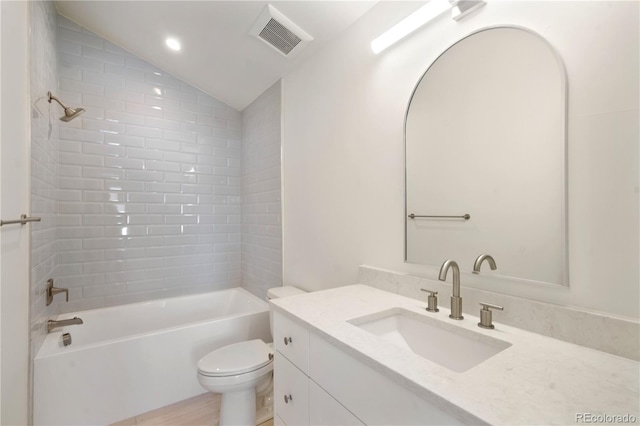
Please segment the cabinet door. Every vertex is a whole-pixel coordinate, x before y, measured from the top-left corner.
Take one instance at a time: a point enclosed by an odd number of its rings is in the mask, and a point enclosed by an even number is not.
[[[283,356],[280,352],[276,351],[274,371],[275,376],[274,385],[274,398],[275,412],[287,426],[298,426],[309,425],[309,378],[293,364]]]
[[[310,394],[309,411],[311,425],[336,426],[362,426],[363,423],[331,396],[321,388],[311,379],[309,385]]]
[[[275,349],[285,356],[288,360],[292,362],[306,374],[308,374],[308,362],[309,332],[305,327],[276,311],[273,313],[274,329],[274,345]]]

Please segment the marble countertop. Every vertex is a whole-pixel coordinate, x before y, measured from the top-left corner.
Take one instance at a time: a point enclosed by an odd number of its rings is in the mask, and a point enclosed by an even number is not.
[[[439,301],[440,313],[429,313],[425,311],[426,302],[411,299],[364,285],[357,284],[270,301],[273,307],[289,317],[306,325],[309,330],[321,336],[395,382],[428,400],[433,399],[434,394],[450,402],[461,418],[474,418],[495,425],[572,424],[589,423],[578,421],[578,413],[613,416],[629,414],[636,417],[636,424],[640,419],[640,363],[627,359],[500,324],[494,321],[495,329],[487,330],[477,327],[478,317],[465,314],[465,320],[455,321],[448,318],[450,311],[441,305],[449,303],[447,297]],[[353,319],[394,308],[399,308],[510,343],[511,346],[467,371],[458,373],[423,358],[406,349],[384,342],[378,337],[348,322]]]

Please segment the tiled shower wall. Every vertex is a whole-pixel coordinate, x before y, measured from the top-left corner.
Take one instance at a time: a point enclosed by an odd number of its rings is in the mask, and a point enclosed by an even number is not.
[[[265,297],[269,288],[282,285],[282,248],[281,205],[281,85],[279,81],[266,91],[249,106],[242,111],[242,243],[242,275],[243,287],[260,297]]]
[[[241,274],[241,146],[241,116],[238,111],[128,53],[59,15],[57,34],[61,100],[73,106],[82,106],[87,112],[69,123],[60,122],[58,262],[57,286],[70,288],[70,302],[61,304],[60,309],[65,312],[239,286]]]
[[[43,221],[31,223],[31,260],[30,309],[32,353],[35,353],[40,346],[46,333],[44,326],[47,317],[55,313],[54,306],[46,307],[44,294],[47,279],[54,276],[57,263],[56,246],[56,236],[58,204],[56,200],[57,182],[57,174],[58,126],[54,121],[61,110],[57,105],[47,103],[47,91],[55,92],[57,88],[56,31],[56,12],[53,2],[43,1],[30,2],[31,31],[30,36],[30,61],[31,65],[30,80],[31,124],[31,215],[41,217]]]

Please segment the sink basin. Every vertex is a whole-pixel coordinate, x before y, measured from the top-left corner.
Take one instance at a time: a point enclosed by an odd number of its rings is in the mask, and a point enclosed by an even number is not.
[[[348,322],[364,330],[377,336],[382,340],[410,351],[424,358],[456,372],[464,372],[497,354],[512,345],[510,343],[478,333],[406,310],[399,308],[389,310],[353,319]]]

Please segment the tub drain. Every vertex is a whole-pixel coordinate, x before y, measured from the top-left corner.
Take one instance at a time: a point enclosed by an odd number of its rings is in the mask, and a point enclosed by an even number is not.
[[[72,341],[72,339],[70,333],[64,333],[62,336],[62,340],[63,344],[65,347],[71,345]]]

